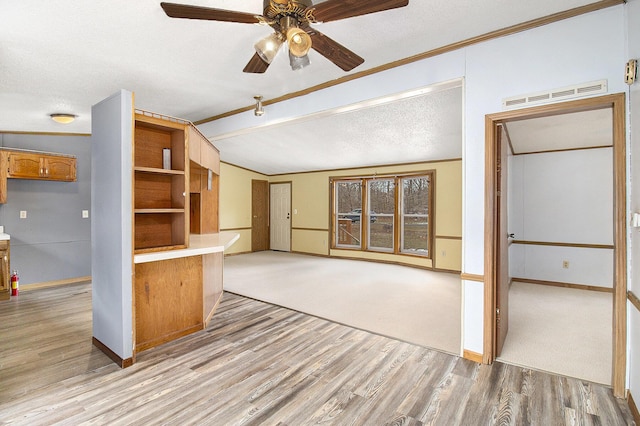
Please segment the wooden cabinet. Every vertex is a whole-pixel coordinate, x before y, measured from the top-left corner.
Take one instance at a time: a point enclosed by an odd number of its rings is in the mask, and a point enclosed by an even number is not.
[[[0,300],[8,300],[10,297],[10,274],[11,276],[10,267],[10,240],[0,240]]]
[[[211,170],[214,174],[219,175],[220,173],[220,157],[218,149],[203,135],[199,132],[195,126],[189,126],[189,156],[190,160],[196,163],[203,168]]]
[[[189,220],[188,211],[189,207],[188,198],[189,190],[188,169],[186,161],[186,124],[143,115],[136,113],[133,149],[134,157],[134,252],[140,251],[179,248],[185,248],[188,244]],[[165,150],[168,150],[170,159],[169,164],[164,164]]]
[[[219,233],[218,211],[219,195],[219,182],[220,166],[219,151],[194,127],[190,125],[189,130],[190,183],[190,232],[194,234]]]
[[[135,264],[135,309],[136,351],[140,352],[202,329],[203,325],[203,292],[202,283],[203,277],[202,256],[187,257],[139,264]]]
[[[32,179],[62,181],[76,181],[76,157],[30,152],[8,151],[8,178]]]
[[[11,148],[2,148],[0,151],[0,203],[6,203],[7,193],[7,178],[72,182],[77,180],[76,173],[77,165],[77,161],[74,156],[52,153]]]

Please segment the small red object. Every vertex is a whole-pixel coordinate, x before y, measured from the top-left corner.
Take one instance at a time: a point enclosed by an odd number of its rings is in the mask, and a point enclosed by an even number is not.
[[[14,296],[18,296],[19,292],[19,279],[17,270],[14,270],[11,276],[11,295]]]

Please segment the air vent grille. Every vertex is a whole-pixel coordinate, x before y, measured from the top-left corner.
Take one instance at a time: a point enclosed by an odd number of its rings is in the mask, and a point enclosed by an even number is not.
[[[564,100],[598,94],[607,92],[607,80],[599,80],[601,81],[590,82],[567,87],[560,88],[544,92],[540,92],[517,96],[503,99],[503,107],[505,109],[523,106],[531,106],[559,100]]]

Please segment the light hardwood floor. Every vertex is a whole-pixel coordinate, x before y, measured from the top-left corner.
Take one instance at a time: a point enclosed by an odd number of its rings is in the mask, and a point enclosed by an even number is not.
[[[408,344],[265,303],[227,293],[208,329],[140,354],[135,366],[122,370],[91,345],[91,285],[83,284],[25,292],[16,299],[0,304],[0,424],[118,424],[305,425],[310,424],[353,425],[510,425],[624,425],[633,423],[626,401],[615,399],[607,387],[502,364],[479,365],[451,355]]]

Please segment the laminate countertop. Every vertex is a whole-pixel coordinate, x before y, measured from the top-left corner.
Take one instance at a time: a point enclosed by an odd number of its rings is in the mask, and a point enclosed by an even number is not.
[[[134,259],[135,264],[187,257],[214,253],[223,252],[234,244],[239,238],[240,234],[230,231],[222,231],[224,232],[209,234],[191,234],[189,237],[189,248],[181,249],[135,254]]]

